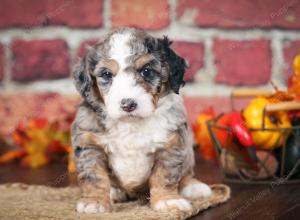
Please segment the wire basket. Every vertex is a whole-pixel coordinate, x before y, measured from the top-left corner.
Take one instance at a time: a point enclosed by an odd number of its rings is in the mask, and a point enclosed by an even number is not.
[[[238,158],[235,152],[228,147],[232,143],[232,139],[221,140],[218,136],[218,132],[226,132],[228,137],[232,137],[232,129],[228,126],[223,126],[216,124],[222,115],[208,121],[207,123],[212,142],[217,152],[219,161],[221,165],[223,175],[225,181],[229,182],[255,184],[260,183],[271,184],[275,183],[279,184],[294,183],[300,183],[300,153],[293,158],[286,158],[290,155],[290,151],[288,141],[299,136],[299,142],[297,142],[298,152],[300,152],[300,126],[295,126],[284,128],[265,128],[265,116],[271,112],[296,110],[300,109],[300,102],[290,101],[280,103],[266,105],[263,111],[262,128],[256,129],[250,129],[251,132],[255,131],[260,132],[275,132],[279,134],[276,142],[283,141],[283,146],[279,148],[274,146],[269,150],[261,150],[257,151],[257,160],[255,161],[255,165],[259,170],[254,170],[248,163]],[[249,90],[235,90],[231,96],[231,104],[233,109],[234,98],[247,98],[255,96],[263,96],[271,93],[267,91]],[[242,152],[246,150],[242,146],[238,146]]]

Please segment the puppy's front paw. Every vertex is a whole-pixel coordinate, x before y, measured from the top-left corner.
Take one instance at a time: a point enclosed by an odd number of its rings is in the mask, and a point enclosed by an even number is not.
[[[110,208],[100,204],[99,202],[85,201],[80,201],[82,200],[78,201],[76,207],[76,211],[80,213],[90,213],[88,214],[94,213],[98,213],[109,212],[110,210]]]
[[[156,202],[153,206],[153,209],[159,211],[166,211],[174,208],[183,211],[188,211],[192,209],[192,204],[191,206],[190,202],[183,198],[175,198],[177,199],[172,199],[160,200]]]
[[[212,192],[211,188],[206,184],[199,182],[193,182],[183,188],[180,193],[183,197],[190,199],[206,198],[207,197],[211,196]]]

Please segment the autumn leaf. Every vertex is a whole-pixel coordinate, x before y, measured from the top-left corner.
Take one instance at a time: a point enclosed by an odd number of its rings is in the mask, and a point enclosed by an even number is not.
[[[195,136],[196,143],[199,145],[200,152],[201,152],[205,160],[212,160],[216,158],[216,153],[212,142],[210,136],[207,125],[207,121],[215,117],[215,114],[212,108],[209,108],[199,113],[196,119],[196,123],[193,125]]]
[[[4,154],[0,156],[0,163],[6,163],[16,159],[20,159],[21,165],[26,167],[37,168],[49,163],[53,159],[56,154],[67,154],[69,158],[69,171],[74,173],[75,169],[74,162],[71,156],[72,154],[72,150],[70,142],[70,130],[65,128],[70,126],[72,120],[68,116],[65,121],[63,120],[50,122],[45,118],[35,118],[30,120],[26,123],[20,123],[13,132],[11,136],[12,141],[18,146],[18,149],[11,150]]]

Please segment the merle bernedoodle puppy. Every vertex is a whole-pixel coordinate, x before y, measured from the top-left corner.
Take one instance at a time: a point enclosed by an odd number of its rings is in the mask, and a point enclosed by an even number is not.
[[[192,207],[189,200],[210,196],[212,192],[209,186],[193,178],[194,156],[192,147],[193,141],[192,134],[187,122],[186,114],[182,99],[178,94],[180,89],[184,84],[183,77],[187,66],[185,60],[176,54],[170,47],[171,43],[167,37],[157,38],[151,36],[143,31],[131,28],[122,28],[111,32],[88,51],[74,71],[73,76],[77,90],[82,95],[82,100],[72,127],[72,141],[79,182],[82,192],[82,196],[79,200],[76,207],[78,212],[93,213],[110,211],[112,202],[120,202],[130,198],[134,198],[144,193],[150,192],[150,206],[156,210],[166,210],[173,208],[188,212]]]

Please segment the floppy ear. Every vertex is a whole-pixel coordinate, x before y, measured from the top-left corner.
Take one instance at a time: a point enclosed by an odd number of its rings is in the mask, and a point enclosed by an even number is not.
[[[184,59],[176,54],[170,47],[172,43],[165,35],[162,39],[158,39],[151,37],[147,38],[145,43],[148,50],[151,53],[158,59],[163,63],[166,63],[168,67],[169,71],[169,75],[168,80],[170,88],[177,94],[179,93],[179,90],[185,83],[183,79],[185,71],[186,71],[187,65]]]
[[[187,65],[185,60],[174,52],[170,47],[172,43],[165,35],[164,38],[160,40],[163,46],[163,48],[165,52],[166,57],[165,57],[170,69],[169,82],[171,89],[177,94],[179,94],[179,89],[185,85],[185,81],[183,79],[185,71],[186,71]]]
[[[75,69],[73,73],[73,78],[75,82],[75,86],[77,90],[83,98],[88,97],[91,90],[93,81],[92,83],[91,75],[88,73],[87,66],[87,60],[86,55],[81,59],[79,64],[75,67]]]
[[[102,112],[102,98],[99,93],[99,92],[96,88],[96,84],[95,79],[91,74],[94,70],[96,65],[99,60],[99,58],[96,53],[95,49],[91,49],[80,61],[78,65],[75,68],[72,75],[75,82],[75,86],[77,90],[86,102],[92,106],[93,110],[98,112]]]

